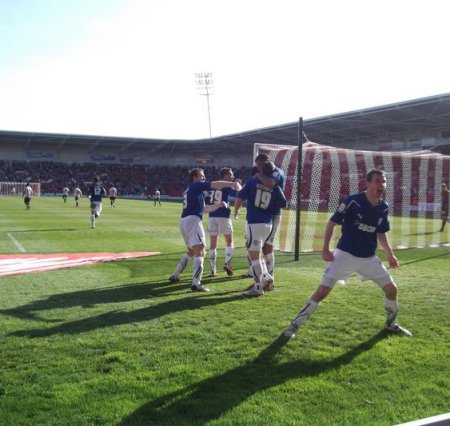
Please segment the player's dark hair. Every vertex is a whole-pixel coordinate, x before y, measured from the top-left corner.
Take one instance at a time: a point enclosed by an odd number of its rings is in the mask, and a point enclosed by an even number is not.
[[[265,162],[269,160],[269,156],[267,154],[261,153],[260,155],[259,153],[255,159],[255,162],[260,161],[261,161]]]
[[[100,179],[99,180],[99,176],[95,176],[94,178],[94,182],[97,183],[98,183]]]
[[[193,182],[193,178],[198,176],[200,172],[204,172],[205,171],[201,168],[194,168],[189,171],[189,178],[190,182]]]
[[[232,169],[229,167],[225,167],[221,169],[220,169],[219,173],[219,177],[222,178],[226,175],[231,174],[232,174]]]
[[[367,173],[367,177],[366,178],[368,182],[371,182],[374,175],[385,175],[386,173],[384,170],[380,169],[372,169]]]
[[[266,161],[262,166],[261,171],[262,175],[269,177],[270,177],[275,169],[275,167],[274,163],[270,161]]]

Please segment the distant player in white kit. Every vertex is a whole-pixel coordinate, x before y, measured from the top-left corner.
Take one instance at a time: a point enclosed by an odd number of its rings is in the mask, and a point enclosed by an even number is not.
[[[117,190],[113,185],[109,190],[109,195],[111,207],[115,208],[115,203],[117,195]]]
[[[30,185],[28,184],[27,184],[23,192],[23,197],[26,208],[28,211],[30,208],[30,204],[33,193],[33,191]]]
[[[74,190],[74,192],[73,193],[76,205],[77,208],[79,205],[79,201],[82,196],[82,192],[80,188],[77,186]]]
[[[91,226],[94,230],[95,226],[96,218],[100,216],[102,209],[102,197],[107,195],[106,190],[102,184],[101,184],[98,176],[94,176],[94,183],[89,189],[88,195],[90,199],[91,219]]]
[[[69,194],[70,191],[68,187],[64,187],[62,192],[63,192],[62,198],[63,198],[64,203],[68,202],[67,201],[67,198]]]
[[[161,207],[161,194],[159,190],[160,189],[156,189],[154,196],[154,206],[156,206],[157,201]]]

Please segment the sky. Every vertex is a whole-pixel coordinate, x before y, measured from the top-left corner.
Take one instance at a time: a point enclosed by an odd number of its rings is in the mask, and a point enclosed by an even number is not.
[[[237,133],[304,120],[450,92],[450,58],[448,54],[450,2],[445,0],[93,0],[0,0],[0,130],[171,139],[196,139],[212,137]],[[195,73],[213,73],[213,83],[208,96],[197,87]]]

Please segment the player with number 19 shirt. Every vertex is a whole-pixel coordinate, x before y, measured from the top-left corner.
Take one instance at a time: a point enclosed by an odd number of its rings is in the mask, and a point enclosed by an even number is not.
[[[219,235],[223,235],[226,243],[225,252],[225,258],[224,269],[228,276],[233,276],[233,271],[231,261],[233,257],[233,227],[231,219],[231,209],[227,205],[209,213],[208,226],[208,232],[210,236],[210,243],[209,252],[211,276],[217,276],[216,264],[217,254],[217,243]],[[222,189],[213,189],[207,192],[205,198],[207,205],[212,205],[220,203],[223,201],[229,205],[230,199],[236,195],[236,191],[231,188],[224,188]],[[234,182],[234,175],[232,169],[228,167],[224,167],[219,172],[219,179],[226,181]]]
[[[272,215],[275,210],[286,206],[286,199],[282,191],[279,186],[275,185],[271,187],[264,185],[258,174],[245,183],[244,187],[239,193],[235,203],[236,213],[242,204],[243,200],[247,200],[247,209],[246,244],[252,268],[252,273],[255,283],[251,289],[243,293],[246,296],[258,296],[263,294],[264,287],[270,286],[273,282],[273,277],[268,271],[265,259],[261,257],[263,247],[272,233],[273,220]],[[265,176],[270,176],[273,172],[275,167],[272,162],[266,162],[263,166],[261,172]]]
[[[270,236],[266,241],[262,250],[269,274],[274,278],[275,258],[273,251],[273,247],[275,239],[281,220],[282,209],[277,206],[272,213],[272,230]],[[255,159],[255,164],[259,171],[258,176],[264,185],[272,188],[276,185],[283,191],[284,189],[285,175],[282,169],[274,165],[273,171],[268,177],[261,173],[263,165],[269,160],[268,154],[260,153]],[[267,289],[270,290],[274,289],[274,283]]]

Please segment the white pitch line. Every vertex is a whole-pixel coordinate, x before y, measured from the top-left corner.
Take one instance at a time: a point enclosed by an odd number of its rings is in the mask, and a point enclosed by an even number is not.
[[[15,245],[19,251],[25,253],[26,251],[26,250],[14,237],[11,233],[7,233],[7,235]]]

